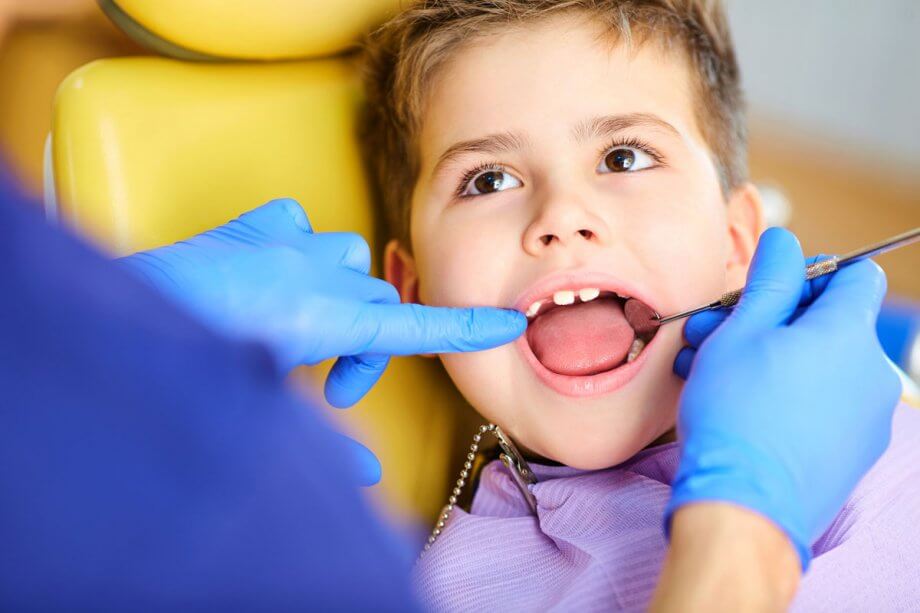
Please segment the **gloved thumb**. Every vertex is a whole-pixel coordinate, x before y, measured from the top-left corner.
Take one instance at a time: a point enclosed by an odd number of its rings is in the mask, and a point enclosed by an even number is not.
[[[740,301],[725,324],[733,327],[742,326],[752,329],[767,329],[786,323],[794,313],[800,301],[805,280],[805,261],[797,238],[790,231],[780,228],[769,228],[761,236],[751,264],[746,285]]]
[[[324,394],[328,403],[337,408],[345,408],[353,405],[361,399],[376,383],[382,375],[389,362],[389,356],[382,354],[363,354],[355,356],[343,356],[338,358],[326,379],[324,390]]]

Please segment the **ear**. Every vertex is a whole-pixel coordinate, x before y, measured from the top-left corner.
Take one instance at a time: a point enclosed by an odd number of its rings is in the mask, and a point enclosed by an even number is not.
[[[726,261],[726,279],[729,289],[743,286],[746,280],[747,272],[759,238],[765,227],[761,197],[756,186],[748,182],[733,191],[728,201],[726,230],[728,235],[729,245]]]
[[[419,292],[419,283],[417,269],[414,258],[398,239],[393,239],[385,246],[383,267],[385,280],[393,285],[398,290],[402,303],[420,303]],[[438,357],[434,354],[420,354],[421,357],[432,358]]]
[[[393,285],[398,291],[403,303],[419,303],[418,278],[417,270],[414,258],[398,239],[393,239],[385,246],[383,267],[385,280]]]

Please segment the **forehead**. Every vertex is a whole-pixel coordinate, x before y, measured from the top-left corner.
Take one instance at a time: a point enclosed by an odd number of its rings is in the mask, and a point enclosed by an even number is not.
[[[656,115],[675,126],[687,138],[701,140],[694,118],[691,82],[686,60],[678,50],[667,51],[656,41],[626,45],[613,40],[607,31],[579,15],[561,15],[518,25],[496,26],[486,34],[455,50],[432,81],[425,101],[420,143],[424,167],[433,164],[432,159],[452,143],[489,133],[520,131],[533,140],[561,138],[587,118],[613,114],[643,113]]]

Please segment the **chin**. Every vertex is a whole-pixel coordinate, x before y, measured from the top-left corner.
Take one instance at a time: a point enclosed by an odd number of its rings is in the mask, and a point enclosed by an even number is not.
[[[606,469],[623,463],[651,444],[672,427],[673,423],[666,422],[661,431],[647,426],[638,431],[634,430],[627,432],[621,427],[615,429],[619,433],[611,435],[609,431],[593,428],[578,432],[569,427],[567,435],[557,435],[563,428],[556,430],[556,434],[545,440],[529,445],[526,440],[521,440],[520,445],[537,456],[580,470],[597,470]],[[518,440],[511,433],[512,439]]]
[[[654,442],[674,426],[682,382],[672,371],[673,358],[681,344],[679,329],[662,331],[633,364],[629,378],[615,390],[589,394],[570,394],[558,391],[535,372],[531,360],[521,360],[520,347],[505,347],[472,354],[448,354],[441,357],[448,372],[460,391],[485,420],[498,424],[527,455],[539,463],[541,458],[580,470],[601,470],[621,464]]]
[[[511,428],[509,433],[516,442],[536,455],[581,470],[601,470],[621,464],[652,444],[674,428],[683,381],[671,372],[672,351],[662,351],[645,365],[645,370],[623,389],[601,398],[576,398],[561,396],[543,389],[531,397],[534,401],[529,405],[536,408],[518,421],[520,428]]]

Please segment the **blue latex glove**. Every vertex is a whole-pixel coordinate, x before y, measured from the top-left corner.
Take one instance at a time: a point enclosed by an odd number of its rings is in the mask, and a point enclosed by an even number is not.
[[[689,377],[682,394],[678,419],[681,458],[665,520],[680,506],[699,501],[727,501],[757,511],[779,525],[795,544],[805,569],[810,561],[810,545],[825,531],[861,477],[886,450],[890,437],[892,415],[901,391],[899,379],[887,361],[875,333],[875,323],[886,288],[884,272],[869,260],[850,265],[827,278],[811,282],[804,281],[805,261],[795,236],[775,227],[762,234],[741,302],[734,310],[704,313],[688,320],[684,333],[690,346],[681,351],[675,363],[676,373]]]
[[[484,350],[510,342],[526,330],[526,318],[520,312],[493,308],[440,308],[401,303],[395,287],[368,274],[371,261],[369,246],[360,235],[349,233],[314,233],[302,207],[292,199],[280,199],[268,203],[220,227],[181,242],[124,258],[120,262],[213,326],[230,335],[261,341],[272,349],[283,369],[338,357],[325,383],[325,397],[332,406],[345,407],[354,404],[377,382],[392,355]],[[379,480],[379,465],[370,451],[352,442],[367,483]]]
[[[369,247],[360,235],[349,233],[314,233],[301,206],[292,199],[280,199],[268,203],[227,224],[176,244],[140,253],[121,261],[224,332],[260,340],[273,349],[285,369],[339,357],[325,384],[326,399],[336,407],[352,406],[374,385],[383,372],[391,355],[485,350],[510,342],[526,330],[526,317],[515,311],[492,308],[441,308],[402,304],[394,286],[368,275],[371,259]]]

